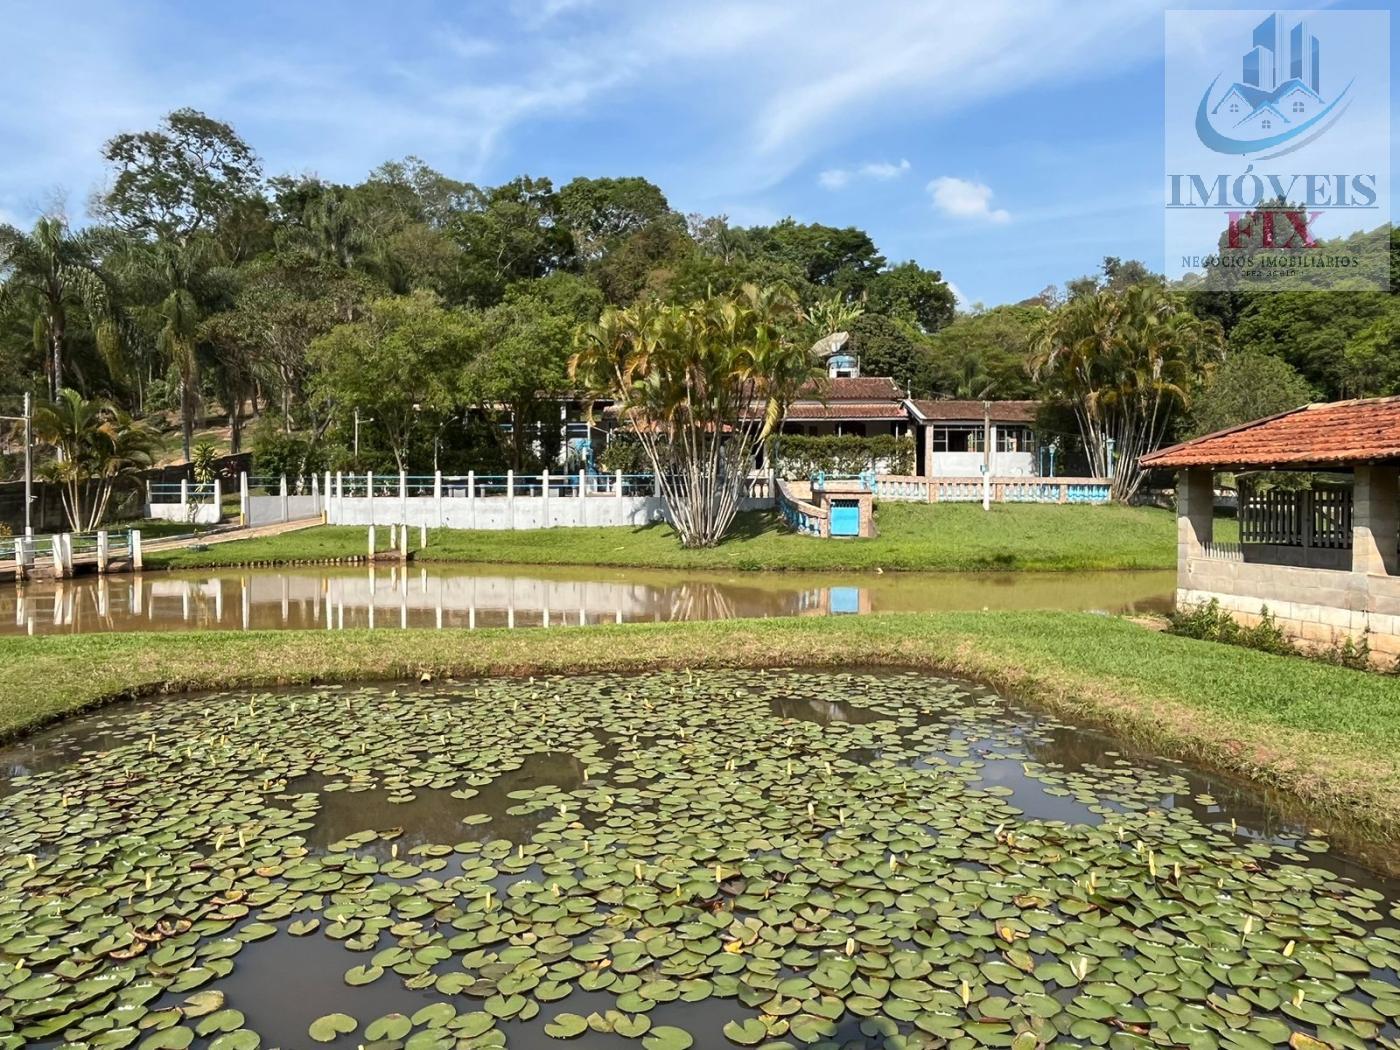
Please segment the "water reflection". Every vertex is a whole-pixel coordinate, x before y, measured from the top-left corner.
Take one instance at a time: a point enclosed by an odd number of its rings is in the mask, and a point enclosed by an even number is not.
[[[63,634],[133,630],[416,628],[552,627],[612,623],[928,611],[1046,609],[1110,612],[1162,612],[1170,608],[1176,580],[1172,572],[1112,572],[1081,574],[729,574],[636,570],[532,568],[515,572],[482,566],[376,566],[357,568],[278,569],[95,576],[0,587],[0,634]]]

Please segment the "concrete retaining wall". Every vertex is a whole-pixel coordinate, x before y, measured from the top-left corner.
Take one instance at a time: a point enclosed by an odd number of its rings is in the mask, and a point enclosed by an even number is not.
[[[327,512],[329,523],[340,525],[399,524],[467,530],[504,530],[596,526],[641,526],[665,520],[663,500],[654,496],[602,496],[582,497],[441,497],[412,497],[403,500],[393,497],[332,497]]]
[[[1243,623],[1258,623],[1261,609],[1266,607],[1284,632],[1295,639],[1312,644],[1329,645],[1365,635],[1373,653],[1387,664],[1400,654],[1400,577],[1384,576],[1223,558],[1193,557],[1182,562],[1177,595],[1178,605],[1198,605],[1214,600]]]

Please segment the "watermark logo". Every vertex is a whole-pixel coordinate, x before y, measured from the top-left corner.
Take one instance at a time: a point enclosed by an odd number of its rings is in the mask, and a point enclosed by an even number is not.
[[[1187,286],[1225,290],[1361,290],[1389,287],[1390,159],[1389,14],[1384,11],[1265,12],[1191,10],[1166,13],[1166,256],[1164,272]]]
[[[1253,27],[1251,46],[1240,58],[1240,76],[1216,97],[1215,92],[1224,75],[1219,73],[1202,95],[1196,114],[1195,131],[1203,144],[1217,153],[1239,155],[1254,154],[1265,160],[1295,151],[1329,130],[1347,109],[1354,81],[1350,80],[1329,100],[1322,93],[1322,45],[1305,18],[1294,22],[1289,29],[1284,13],[1274,12]]]

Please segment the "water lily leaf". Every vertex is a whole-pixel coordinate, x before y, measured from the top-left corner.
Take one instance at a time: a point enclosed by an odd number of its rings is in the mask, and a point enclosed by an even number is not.
[[[763,1022],[757,1019],[752,1018],[741,1021],[729,1021],[723,1027],[723,1034],[732,1042],[745,1046],[754,1046],[765,1040],[768,1034],[767,1027]]]
[[[573,1038],[583,1034],[588,1028],[588,1022],[583,1016],[572,1013],[560,1013],[544,1026],[544,1032],[552,1038],[561,1039]]]
[[[686,1030],[673,1026],[661,1025],[652,1027],[642,1038],[642,1045],[645,1050],[688,1050],[695,1044],[692,1037]]]
[[[354,1034],[359,1024],[354,1018],[342,1013],[333,1013],[321,1017],[312,1022],[308,1030],[309,1037],[317,1042],[326,1043],[331,1042],[343,1035]]]

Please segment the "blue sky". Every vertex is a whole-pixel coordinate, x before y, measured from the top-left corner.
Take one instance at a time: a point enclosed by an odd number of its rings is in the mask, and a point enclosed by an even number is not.
[[[942,271],[967,302],[1011,302],[1093,269],[1107,253],[1160,264],[1163,252],[1163,5],[1132,0],[902,0],[719,3],[517,0],[513,2],[181,3],[134,0],[37,4],[5,0],[8,62],[0,74],[0,220],[26,223],[57,198],[81,222],[89,194],[103,182],[100,145],[116,132],[150,127],[169,109],[190,104],[233,124],[261,155],[267,173],[308,172],[339,181],[357,181],[382,160],[415,154],[451,176],[489,185],[523,173],[565,181],[575,175],[643,175],[659,184],[679,211],[728,214],[734,223],[770,222],[782,217],[866,228],[892,262],[910,258]]]

